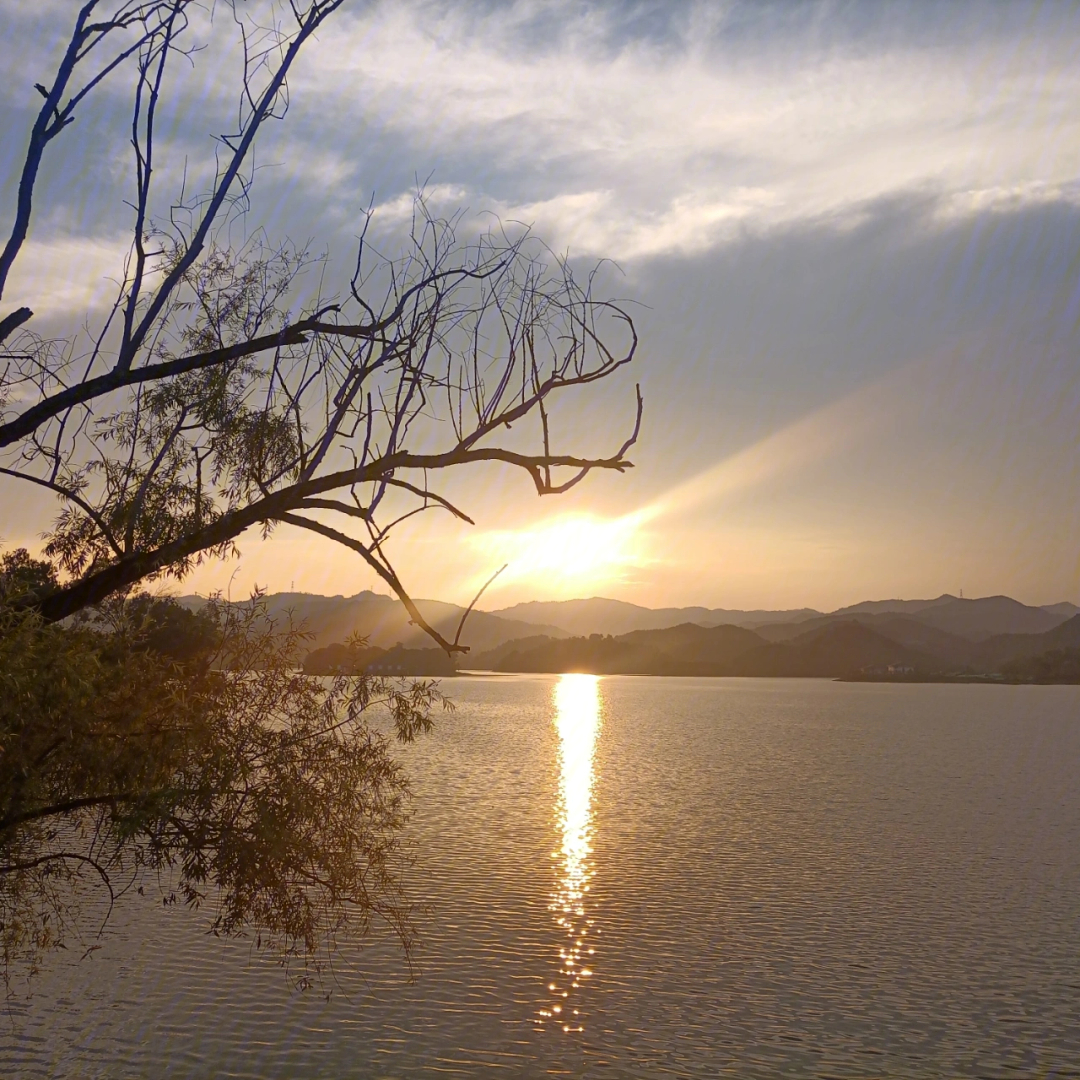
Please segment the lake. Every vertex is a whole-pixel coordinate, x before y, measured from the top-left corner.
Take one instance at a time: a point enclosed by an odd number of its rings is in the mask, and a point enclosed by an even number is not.
[[[459,708],[439,717],[436,732],[401,750],[417,794],[415,895],[428,902],[412,980],[398,950],[379,939],[359,954],[347,944],[323,990],[295,993],[282,970],[245,943],[208,939],[201,916],[134,896],[122,904],[96,954],[55,956],[0,1023],[0,1076],[385,1077],[432,1075],[952,1077],[1080,1077],[1080,687],[846,684],[815,680],[672,679],[576,676],[461,677],[445,684]]]

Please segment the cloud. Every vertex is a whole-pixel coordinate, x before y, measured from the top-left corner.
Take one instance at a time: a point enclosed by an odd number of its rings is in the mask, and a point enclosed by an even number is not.
[[[32,309],[39,321],[51,317],[79,318],[88,311],[103,309],[115,300],[129,250],[130,239],[124,236],[84,237],[61,236],[43,240],[30,239],[23,247],[4,296],[4,308],[25,305]]]
[[[370,146],[396,144],[412,170],[440,166],[435,180],[459,190],[471,207],[538,224],[556,247],[622,259],[707,250],[753,230],[828,218],[843,227],[874,201],[902,191],[921,190],[944,196],[951,214],[975,213],[1004,198],[1013,206],[1057,196],[1080,172],[1080,73],[1069,45],[1054,39],[1052,20],[1032,17],[1022,47],[1007,49],[998,37],[980,35],[972,8],[969,40],[956,36],[935,49],[901,26],[860,40],[836,13],[824,33],[797,41],[766,24],[756,36],[722,34],[729,10],[691,4],[659,34],[619,38],[615,30],[626,13],[622,5],[559,6],[559,20],[544,20],[535,4],[494,6],[376,3],[367,15],[329,31],[299,78],[297,99],[361,138],[341,141],[338,152],[370,154]]]

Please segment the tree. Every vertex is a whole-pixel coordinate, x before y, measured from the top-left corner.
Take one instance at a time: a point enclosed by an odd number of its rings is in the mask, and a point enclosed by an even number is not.
[[[420,626],[448,651],[464,651],[427,626],[387,555],[387,537],[399,521],[433,508],[472,520],[433,487],[443,470],[498,461],[524,471],[540,495],[563,493],[595,469],[624,471],[640,424],[641,399],[627,439],[608,456],[556,452],[552,445],[551,409],[568,393],[605,380],[632,360],[638,342],[626,308],[595,295],[592,273],[583,282],[524,228],[459,238],[460,220],[435,219],[419,192],[407,247],[400,258],[385,257],[367,241],[369,217],[362,224],[355,264],[347,282],[295,312],[299,283],[314,261],[306,250],[258,234],[236,249],[225,242],[227,226],[251,193],[250,149],[264,125],[285,115],[288,76],[300,51],[344,0],[317,0],[287,9],[291,21],[256,22],[233,7],[245,54],[238,129],[218,139],[219,162],[210,192],[166,202],[165,226],[156,218],[159,146],[155,123],[175,60],[192,54],[183,44],[192,0],[124,2],[105,15],[98,0],[87,0],[51,85],[37,86],[45,100],[30,135],[13,229],[0,257],[0,300],[29,233],[39,167],[100,81],[133,70],[131,247],[113,306],[89,335],[58,343],[35,336],[28,307],[13,311],[0,321],[0,335],[10,337],[7,370],[0,386],[3,474],[54,491],[63,506],[44,549],[67,576],[59,588],[32,602],[45,621],[56,621],[148,577],[183,574],[202,559],[228,555],[245,530],[286,525],[312,532],[352,550],[388,584]],[[534,445],[520,429],[527,418],[535,418]]]
[[[287,114],[289,76],[301,52],[345,0],[296,0],[285,7],[227,4],[243,55],[236,129],[216,139],[210,187],[193,197],[176,175],[162,174],[159,121],[178,61],[198,63],[194,0],[86,0],[51,79],[35,86],[44,100],[30,131],[10,232],[0,255],[0,304],[17,273],[36,217],[40,169],[102,85],[130,79],[130,245],[110,310],[85,313],[82,330],[55,339],[36,332],[30,306],[0,313],[0,474],[53,492],[61,504],[39,560],[11,552],[0,571],[0,934],[8,960],[52,943],[83,875],[98,879],[112,896],[118,879],[146,868],[176,875],[179,896],[193,905],[214,892],[217,930],[259,927],[287,954],[310,958],[346,924],[364,931],[373,917],[384,917],[409,942],[409,903],[399,889],[407,786],[369,712],[381,702],[405,740],[425,729],[441,696],[431,683],[398,686],[368,677],[321,682],[296,673],[298,630],[267,627],[261,609],[216,605],[202,623],[131,589],[164,574],[179,579],[202,560],[228,556],[248,529],[302,528],[344,546],[380,575],[425,630],[450,654],[465,648],[427,625],[388,556],[387,539],[400,521],[435,508],[471,521],[435,484],[446,470],[495,462],[524,471],[540,495],[563,493],[595,470],[624,471],[641,422],[640,393],[623,443],[607,455],[555,451],[552,412],[563,397],[609,378],[633,360],[638,340],[626,308],[598,295],[594,272],[581,279],[522,226],[469,234],[460,218],[438,219],[419,192],[402,255],[387,256],[369,240],[371,214],[360,222],[356,258],[340,288],[303,301],[305,282],[328,268],[302,247],[255,232],[233,245],[254,181],[252,150],[261,131]],[[200,33],[221,34],[221,18]]]
[[[150,884],[165,903],[210,904],[212,931],[225,935],[258,929],[257,944],[299,964],[298,981],[304,986],[333,950],[341,930],[359,939],[377,918],[389,924],[408,951],[413,936],[412,907],[401,886],[409,859],[400,831],[408,816],[408,783],[392,755],[391,736],[407,742],[431,727],[430,708],[445,700],[430,681],[406,686],[371,677],[318,680],[299,674],[297,649],[303,634],[268,623],[264,606],[211,604],[209,611],[194,616],[175,603],[143,597],[106,603],[78,626],[47,625],[35,614],[0,605],[0,955],[5,979],[17,964],[32,969],[41,950],[85,938],[103,925],[100,905],[87,904],[85,884],[96,885],[106,893],[105,920],[118,894]],[[370,715],[381,709],[390,717],[391,734],[372,725]],[[4,573],[0,592],[21,585]]]

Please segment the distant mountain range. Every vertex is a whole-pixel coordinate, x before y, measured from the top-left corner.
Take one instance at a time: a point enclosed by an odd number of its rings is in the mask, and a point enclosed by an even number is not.
[[[618,635],[638,630],[660,629],[690,622],[704,626],[733,625],[752,627],[772,623],[788,623],[821,616],[816,609],[768,610],[711,609],[700,607],[666,608],[652,609],[621,601],[602,598],[547,602],[531,601],[492,612],[496,616],[534,625],[556,625],[571,636],[595,633]]]
[[[458,665],[470,669],[533,671],[588,670],[607,673],[794,675],[842,676],[890,669],[920,675],[998,672],[1011,664],[1031,662],[1049,652],[1080,648],[1080,607],[1067,602],[1033,608],[1003,595],[973,599],[944,594],[934,599],[865,601],[827,614],[812,609],[770,610],[711,609],[702,607],[652,609],[605,598],[525,603],[492,612],[472,611],[461,638],[471,651]],[[430,650],[430,638],[410,622],[402,605],[392,597],[367,591],[351,597],[282,592],[265,597],[271,617],[303,624],[311,636],[311,650],[339,645],[356,634],[378,649]],[[454,637],[464,609],[454,605],[424,599],[417,603],[426,619],[448,638]],[[189,607],[205,602],[196,597],[182,597]]]
[[[771,641],[763,633],[732,625],[705,627],[692,623],[659,630],[634,631],[624,635],[556,639],[536,635],[469,658],[469,668],[510,672],[589,672],[599,674],[893,678],[965,678],[990,676],[1029,681],[1074,681],[1080,658],[1080,615],[1041,633],[991,635],[974,640],[925,625],[912,617],[885,613],[853,617],[838,616],[812,622],[819,624]]]
[[[1080,608],[1070,602],[1035,608],[1003,596],[970,599],[945,594],[934,599],[868,601],[825,614],[807,609],[785,612],[693,608],[652,610],[603,599],[517,605],[497,613],[520,622],[543,619],[566,630],[591,627],[590,634],[553,639],[540,632],[468,658],[469,667],[507,671],[579,671],[632,674],[928,678],[993,676],[1073,682],[1080,642]],[[663,627],[665,621],[685,616],[681,625]]]
[[[270,594],[264,598],[271,618],[281,622],[291,618],[294,624],[302,624],[311,636],[310,647],[314,649],[345,642],[352,635],[366,637],[369,645],[388,650],[399,645],[411,649],[430,648],[434,644],[428,635],[410,622],[410,617],[398,599],[366,590],[352,597],[336,596],[331,597],[295,592]],[[569,635],[558,626],[538,626],[474,610],[466,622],[461,641],[475,652],[489,650],[509,640],[538,633],[557,638]],[[417,603],[424,618],[444,636],[453,639],[465,609],[437,601],[421,600]],[[185,606],[197,607],[206,602],[202,597],[186,596],[178,598]]]
[[[1067,602],[1041,607],[1030,607],[1003,595],[968,600],[945,593],[935,599],[865,601],[827,614],[814,609],[768,610],[710,609],[702,607],[652,609],[606,598],[524,603],[492,612],[496,616],[530,624],[556,626],[574,637],[594,633],[621,635],[637,630],[658,629],[691,622],[703,626],[734,625],[751,629],[778,626],[822,625],[821,620],[900,614],[915,617],[926,624],[963,636],[988,637],[998,633],[1039,633],[1079,613],[1079,606]],[[790,637],[795,631],[784,631]]]

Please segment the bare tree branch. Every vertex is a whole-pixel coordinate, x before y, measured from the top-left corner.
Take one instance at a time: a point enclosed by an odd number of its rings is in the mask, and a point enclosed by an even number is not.
[[[479,590],[461,616],[454,639],[454,646],[458,645],[463,630],[468,617],[483,594],[487,589],[501,574],[507,568],[508,564],[505,564],[493,573]]]
[[[468,647],[448,641],[426,621],[391,567],[376,557],[371,550],[360,542],[349,536],[321,523],[290,514],[283,514],[281,519],[289,524],[318,533],[358,553],[393,590],[407,610],[413,622],[427,633],[450,655],[456,652],[467,653]]]
[[[228,244],[234,207],[248,198],[252,146],[264,124],[288,111],[288,77],[302,50],[344,0],[311,0],[291,7],[295,24],[258,23],[247,9],[233,9],[244,57],[239,116],[234,134],[219,136],[214,181],[204,197],[181,193],[171,212],[172,232],[153,231],[150,194],[162,183],[159,115],[171,62],[195,55],[183,46],[189,0],[122,2],[102,17],[100,0],[90,0],[80,12],[61,67],[36,121],[23,173],[31,196],[42,153],[92,87],[127,63],[133,77],[127,133],[133,151],[132,238],[116,303],[84,337],[47,343],[21,327],[30,316],[13,312],[0,326],[19,336],[0,384],[0,446],[5,474],[54,491],[63,501],[44,548],[64,577],[54,593],[26,598],[46,622],[56,622],[148,578],[168,573],[179,578],[204,559],[228,556],[252,525],[268,533],[281,521],[319,533],[359,553],[442,647],[459,652],[462,626],[449,642],[425,623],[389,560],[387,546],[398,524],[429,510],[444,510],[470,525],[474,517],[438,488],[443,470],[497,463],[526,473],[539,496],[567,492],[594,471],[625,472],[642,423],[640,390],[630,434],[615,453],[597,453],[589,431],[574,430],[568,453],[558,447],[561,402],[569,395],[604,394],[595,387],[635,360],[639,339],[626,307],[598,293],[596,270],[582,280],[526,228],[499,225],[461,239],[462,217],[436,218],[420,190],[415,197],[411,229],[393,257],[375,249],[369,238],[370,210],[361,221],[356,262],[346,288],[305,301],[304,275],[319,261],[288,242],[274,246],[259,232],[238,247]],[[13,260],[26,236],[29,201],[5,249]],[[363,521],[364,542],[328,521]],[[81,70],[92,54],[103,56],[96,69]]]

